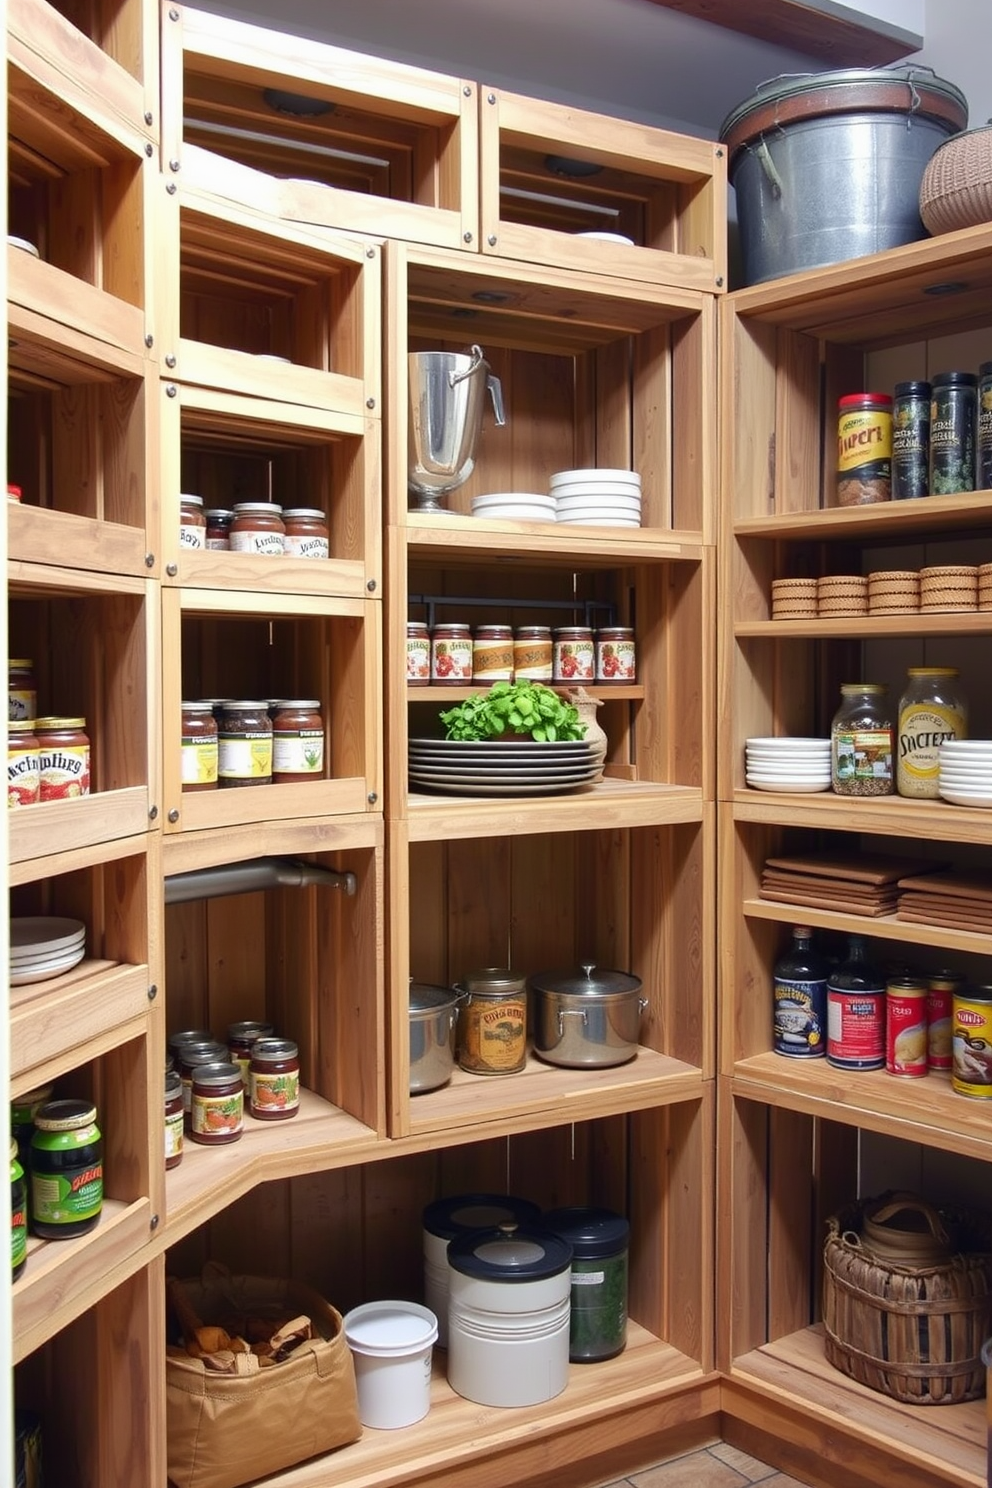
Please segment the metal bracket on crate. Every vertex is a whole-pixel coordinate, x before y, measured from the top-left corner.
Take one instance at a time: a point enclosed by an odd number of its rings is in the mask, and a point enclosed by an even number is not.
[[[315,864],[296,860],[272,857],[252,859],[242,862],[170,875],[165,878],[165,905],[188,902],[204,898],[222,897],[277,887],[299,887],[320,886],[343,889],[350,897],[357,892],[357,880],[353,873],[327,869]]]
[[[594,600],[555,600],[528,598],[504,598],[496,596],[481,597],[452,595],[410,594],[408,598],[408,604],[422,606],[426,609],[426,622],[430,630],[434,628],[437,607],[454,606],[461,608],[502,608],[567,612],[575,619],[580,613],[585,623],[594,628],[593,621],[596,613],[603,613],[605,624],[616,624],[617,608],[613,602]]]

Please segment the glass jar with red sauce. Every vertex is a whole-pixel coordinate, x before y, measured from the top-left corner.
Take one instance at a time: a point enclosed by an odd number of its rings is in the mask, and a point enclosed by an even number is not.
[[[85,718],[46,717],[36,720],[35,730],[40,750],[40,781],[39,800],[43,802],[76,798],[90,794],[90,742],[87,734]]]
[[[269,502],[236,503],[229,533],[230,551],[268,556],[282,556],[285,545],[285,526],[280,505]]]
[[[319,700],[288,700],[275,703],[273,715],[273,744],[272,777],[274,783],[301,783],[323,778],[324,753],[324,730]]]
[[[192,1140],[201,1145],[225,1145],[241,1139],[244,1127],[244,1088],[240,1068],[235,1064],[224,1060],[195,1066],[193,1073],[191,1100],[191,1122],[189,1134]]]
[[[262,1038],[252,1045],[249,1082],[250,1100],[250,1114],[257,1120],[284,1120],[295,1116],[299,1110],[300,1090],[300,1063],[298,1045],[290,1039]]]
[[[292,508],[284,510],[285,536],[284,550],[287,555],[310,559],[327,559],[329,555],[329,526],[323,510],[310,508]]]

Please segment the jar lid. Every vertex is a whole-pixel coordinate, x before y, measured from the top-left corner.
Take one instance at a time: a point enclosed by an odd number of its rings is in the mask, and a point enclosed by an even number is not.
[[[556,638],[583,638],[592,635],[592,629],[588,626],[576,626],[556,627],[553,633]]]
[[[524,975],[509,968],[486,967],[466,973],[457,985],[468,993],[481,993],[489,995],[506,995],[519,992],[524,989],[525,979]]]
[[[181,1064],[191,1068],[196,1065],[215,1062],[228,1054],[227,1046],[212,1039],[199,1042],[192,1042],[184,1044],[178,1051]]]
[[[181,709],[183,712],[204,713],[212,713],[214,704],[209,700],[185,700],[181,702]]]
[[[66,717],[47,716],[35,720],[35,726],[47,732],[56,731],[84,729],[86,725],[86,719],[82,717]]]
[[[963,371],[952,371],[934,374],[932,381],[933,388],[940,386],[953,386],[976,387],[978,379],[976,374]]]
[[[959,675],[959,671],[955,668],[937,667],[918,667],[914,668],[908,668],[908,676],[940,676],[955,677]]]
[[[26,719],[18,719],[14,720],[9,720],[7,725],[9,733],[22,733],[31,734],[36,726],[36,720]]]
[[[54,1085],[46,1085],[31,1090],[13,1098],[11,1102],[11,1119],[15,1121],[18,1116],[26,1115],[32,1117],[37,1109],[51,1099]]]
[[[31,670],[33,667],[33,660],[24,658],[10,658],[8,661],[8,668],[14,670]]]
[[[274,1035],[274,1025],[268,1022],[249,1020],[243,1020],[230,1023],[227,1029],[227,1036],[229,1040],[252,1037],[259,1038]]]
[[[164,1087],[166,1097],[170,1097],[174,1098],[181,1093],[182,1087],[181,1077],[178,1071],[171,1069],[165,1072]]]
[[[616,970],[599,969],[593,964],[584,964],[577,968],[559,971],[540,972],[529,977],[529,984],[539,991],[593,997],[636,991],[642,987],[642,980],[635,975]]]
[[[233,1062],[215,1060],[210,1062],[197,1065],[194,1074],[194,1083],[198,1085],[206,1085],[211,1087],[225,1085],[236,1081],[240,1085],[242,1081],[241,1067]]]
[[[928,398],[931,392],[931,385],[928,381],[918,380],[910,380],[894,384],[894,397],[904,397],[919,396]]]
[[[892,402],[892,395],[872,392],[860,392],[840,397],[838,401],[838,410],[843,410],[868,403],[881,408],[891,408]]]
[[[305,710],[309,711],[320,710],[321,705],[319,699],[276,700],[269,705],[278,710]]]
[[[446,1007],[455,1005],[460,1002],[463,994],[458,990],[437,985],[417,983],[411,980],[409,987],[409,1012],[418,1012],[439,1011]]]
[[[233,521],[234,514],[233,510],[226,508],[213,508],[206,511],[207,518],[215,525],[221,524]]]
[[[517,627],[516,634],[517,638],[533,638],[550,636],[551,630],[550,626],[542,625],[533,625],[529,626],[521,626]]]
[[[95,1123],[97,1115],[96,1107],[89,1100],[69,1098],[47,1102],[38,1109],[34,1117],[35,1124],[40,1130],[54,1132],[76,1130]]]
[[[196,1029],[173,1032],[167,1037],[167,1047],[175,1052],[181,1052],[181,1046],[190,1043],[200,1043],[213,1041],[213,1036],[210,1030]]]
[[[247,502],[243,503],[236,503],[233,509],[234,518],[241,513],[253,513],[282,514],[282,507],[278,504],[270,502]]]
[[[571,1206],[548,1211],[542,1218],[542,1224],[570,1244],[576,1259],[587,1259],[610,1256],[625,1249],[629,1243],[630,1226],[628,1220],[620,1214],[605,1208],[595,1207]]]
[[[321,521],[326,521],[324,510],[316,508],[283,508],[283,516],[286,518],[304,518],[317,519]]]
[[[298,1057],[299,1051],[297,1043],[289,1039],[281,1038],[261,1037],[254,1042],[251,1049],[252,1062],[256,1060],[268,1063],[274,1063]]]
[[[447,1255],[449,1264],[455,1271],[474,1278],[510,1283],[521,1283],[559,1275],[571,1266],[572,1247],[559,1236],[536,1226],[521,1226],[511,1220],[490,1229],[463,1234],[449,1241]]]
[[[268,703],[260,700],[224,700],[221,705],[225,711],[250,711],[267,712]]]
[[[966,1002],[992,1003],[992,984],[969,984],[956,993],[956,998]]]
[[[847,695],[868,693],[875,695],[886,693],[888,689],[886,684],[851,683],[847,684],[842,684],[840,689],[841,693]]]
[[[193,494],[180,494],[180,500],[181,504],[187,504],[196,506],[202,508],[203,504],[203,497]]]
[[[515,1196],[480,1192],[471,1192],[439,1199],[424,1207],[422,1218],[424,1229],[434,1236],[449,1240],[461,1235],[495,1229],[500,1223],[513,1222],[524,1225],[537,1225],[541,1212],[537,1204]]]

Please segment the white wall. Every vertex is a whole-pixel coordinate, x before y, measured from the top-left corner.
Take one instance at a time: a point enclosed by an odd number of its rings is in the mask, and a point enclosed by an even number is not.
[[[969,126],[976,127],[992,119],[992,0],[925,0],[924,47],[911,60],[918,60],[932,67],[937,74],[958,86],[969,101]]]

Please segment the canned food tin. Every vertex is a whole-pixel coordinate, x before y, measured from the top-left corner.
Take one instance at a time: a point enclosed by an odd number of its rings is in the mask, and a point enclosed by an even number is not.
[[[977,402],[977,375],[966,372],[947,372],[938,374],[932,379],[929,488],[931,495],[952,494],[975,489]]]
[[[920,1077],[928,1074],[926,1004],[928,989],[926,982],[910,978],[900,978],[888,981],[886,991],[886,1069],[889,1074],[904,1077]]]
[[[595,655],[591,627],[572,626],[555,629],[553,640],[553,681],[567,683],[577,683],[594,680],[595,668]]]
[[[838,435],[836,505],[844,507],[888,501],[891,496],[892,423],[892,399],[888,395],[865,392],[841,397],[838,406]]]
[[[952,1088],[961,1095],[983,1099],[992,1098],[992,985],[963,986],[953,994],[952,1045],[953,1049]]]
[[[930,1069],[950,1070],[952,1066],[952,1027],[954,994],[963,985],[964,977],[952,971],[942,970],[931,975],[928,979],[927,1012],[928,1034],[928,1064]]]
[[[527,994],[525,977],[506,968],[486,968],[469,974],[453,990],[463,995],[458,1010],[458,1060],[460,1067],[472,1073],[498,1075],[518,1072],[524,1068],[526,1059]]]
[[[907,381],[897,383],[894,390],[891,492],[894,500],[917,499],[929,495],[929,457],[931,385],[925,381]]]
[[[843,1068],[862,1070],[882,1068],[886,1062],[885,1038],[886,1018],[886,999],[884,993],[864,989],[850,990],[835,987],[827,983],[827,1059],[831,1064]]]
[[[992,360],[981,364],[979,370],[978,401],[977,450],[976,458],[977,464],[976,476],[978,489],[992,489]]]

